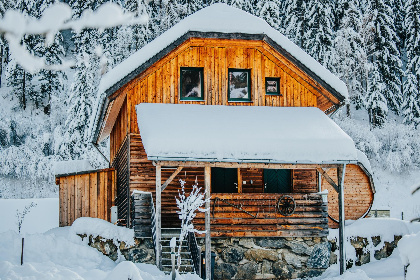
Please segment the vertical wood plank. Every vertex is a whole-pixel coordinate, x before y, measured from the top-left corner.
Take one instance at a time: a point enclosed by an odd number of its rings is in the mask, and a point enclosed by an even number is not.
[[[104,185],[103,187],[104,181],[104,173],[102,172],[98,172],[97,176],[98,180],[97,188],[98,204],[98,218],[103,219],[104,219],[104,213],[103,209],[104,205],[104,193],[103,195],[104,189]]]
[[[68,216],[67,221],[68,222],[67,225],[70,226],[74,221],[74,210],[75,212],[74,205],[74,199],[75,201],[74,192],[74,176],[69,176],[68,178],[67,185],[69,193],[69,195],[67,196],[69,208]]]
[[[155,213],[156,231],[156,264],[158,268],[161,268],[161,166],[157,164],[156,169],[156,209]]]
[[[340,257],[339,255],[340,265],[340,275],[342,275],[345,271],[346,267],[345,250],[344,241],[345,243],[345,224],[344,193],[344,181],[346,165],[345,164],[337,168],[339,193],[338,192],[339,200],[339,251]]]
[[[242,183],[243,185],[242,176],[241,169],[239,168],[237,168],[238,185],[238,193],[242,193]]]
[[[83,183],[84,188],[83,190],[84,194],[83,205],[83,214],[82,212],[83,217],[89,217],[90,215],[90,185],[89,174],[85,174],[81,177],[83,178],[84,185]]]
[[[110,222],[111,222],[111,207],[113,202],[112,198],[113,188],[113,171],[107,171],[107,179],[108,177],[107,186],[107,221]]]
[[[207,210],[205,213],[205,244],[206,274],[206,279],[209,280],[211,279],[211,242],[210,221],[210,196],[211,174],[211,170],[210,166],[206,166],[204,169],[205,194],[205,198],[207,199],[205,206]]]
[[[97,177],[96,173],[90,173],[89,175],[90,185],[89,183],[90,191],[90,217],[98,218],[97,217],[97,205],[98,201],[97,190]]]
[[[65,178],[62,178],[59,184],[59,223],[60,228],[61,227],[64,226],[65,222],[64,216],[64,212],[65,204],[67,201],[65,201],[65,196],[64,191],[65,187],[64,184]]]
[[[83,192],[82,193],[83,186],[83,181],[81,177],[81,175],[76,175],[75,185],[75,219],[76,219],[82,216],[82,210]]]

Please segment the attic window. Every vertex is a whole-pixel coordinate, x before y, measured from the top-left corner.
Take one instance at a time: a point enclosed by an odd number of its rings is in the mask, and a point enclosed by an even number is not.
[[[280,78],[272,77],[266,77],[265,80],[265,84],[266,94],[269,95],[281,95],[280,92]]]
[[[251,69],[228,69],[228,99],[229,101],[250,102],[251,100],[251,84],[250,79]]]
[[[203,68],[193,67],[181,67],[180,72],[180,100],[196,100],[200,101],[204,100],[203,87]]]

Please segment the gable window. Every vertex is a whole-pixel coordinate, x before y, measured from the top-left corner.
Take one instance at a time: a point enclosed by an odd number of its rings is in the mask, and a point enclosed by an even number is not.
[[[228,71],[228,101],[232,101],[247,102],[251,101],[251,83],[250,79],[251,69],[237,69],[229,68]]]
[[[269,95],[281,95],[280,92],[280,78],[276,77],[266,77],[265,80],[265,84],[266,94]]]
[[[193,67],[180,67],[180,100],[196,100],[200,101],[204,100],[203,79],[203,68]]]

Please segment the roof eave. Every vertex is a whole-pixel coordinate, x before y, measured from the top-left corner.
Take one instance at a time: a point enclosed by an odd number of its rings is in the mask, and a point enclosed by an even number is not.
[[[263,40],[282,54],[294,64],[301,69],[339,100],[339,103],[334,105],[332,110],[326,114],[331,113],[341,107],[344,103],[345,97],[323,80],[317,75],[268,36],[264,34],[228,33],[214,32],[188,31],[158,53],[132,71],[122,79],[106,90],[103,98],[102,105],[100,110],[99,119],[95,122],[94,133],[92,138],[92,142],[98,142],[106,111],[111,100],[110,98],[117,90],[125,85],[162,58],[174,50],[178,46],[185,41],[191,38],[208,38],[231,39],[254,40]]]

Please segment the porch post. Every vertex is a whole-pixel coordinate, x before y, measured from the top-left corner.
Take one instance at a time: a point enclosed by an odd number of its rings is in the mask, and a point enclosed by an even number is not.
[[[346,165],[344,164],[345,165],[341,165],[337,168],[338,182],[338,186],[339,190],[338,194],[339,198],[339,249],[340,257],[339,255],[340,267],[340,275],[341,275],[345,272],[346,268],[345,249],[344,243],[345,239],[345,223],[344,200],[344,179],[345,175]]]
[[[159,269],[161,269],[161,165],[156,165],[156,210],[155,217],[156,229],[155,238],[156,246],[155,250],[156,254],[156,264]]]
[[[204,171],[205,196],[208,200],[205,205],[205,208],[208,209],[205,213],[205,232],[206,230],[205,237],[205,259],[206,267],[205,265],[206,271],[206,280],[210,280],[211,278],[211,244],[210,223],[210,200],[209,202],[210,194],[211,174],[211,170],[210,166],[205,166]]]

